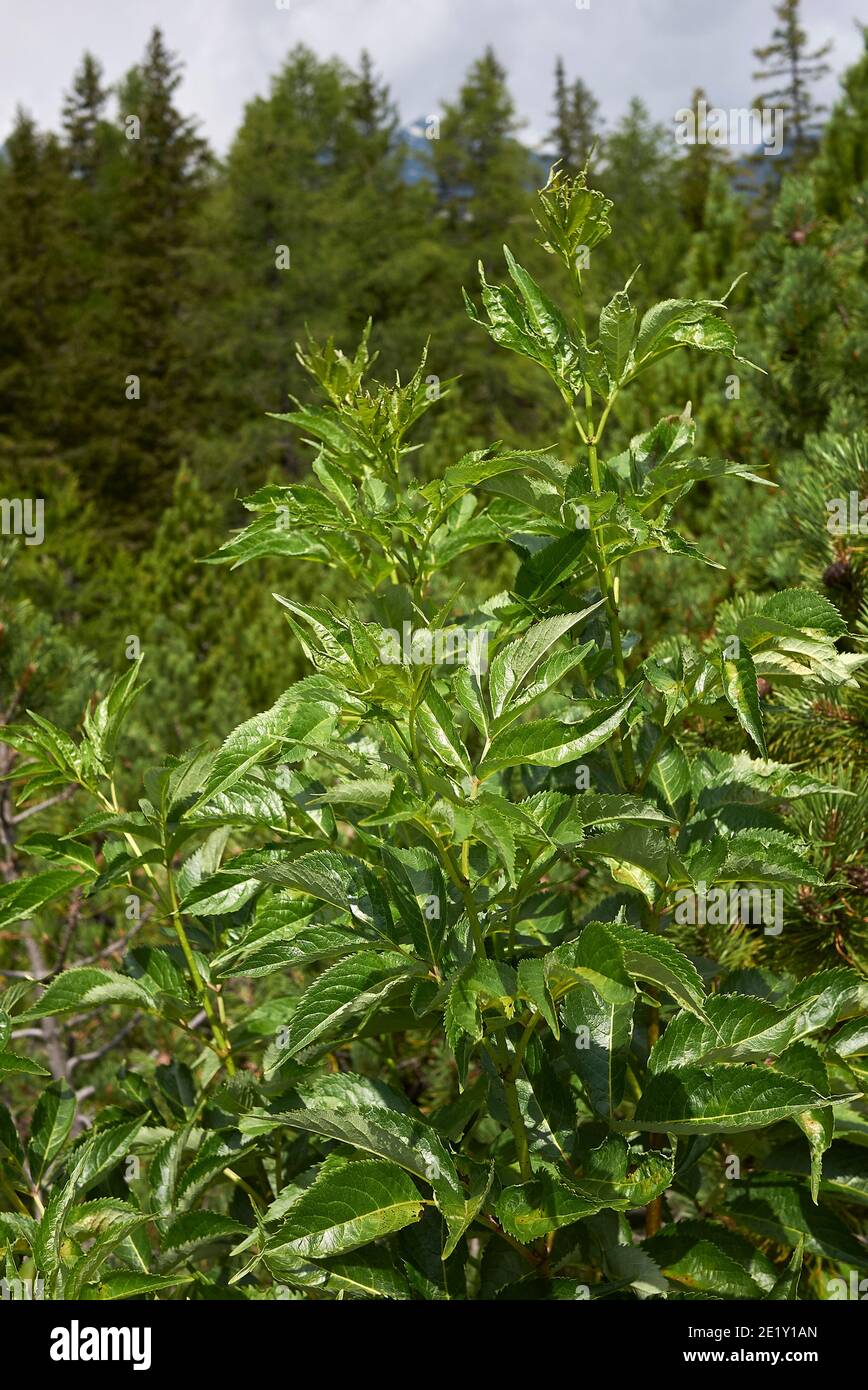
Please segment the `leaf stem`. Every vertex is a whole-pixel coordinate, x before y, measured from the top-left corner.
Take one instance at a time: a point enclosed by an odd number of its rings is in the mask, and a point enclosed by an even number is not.
[[[518,1097],[515,1075],[509,1063],[505,1043],[486,1039],[483,1044],[496,1067],[504,1089],[510,1128],[513,1136],[522,1182],[532,1181],[533,1173],[530,1162],[528,1139]]]
[[[591,524],[590,534],[601,591],[605,599],[615,678],[619,693],[623,695],[626,689],[626,674],[618,605],[613,579],[607,558],[605,544],[597,527]],[[588,469],[592,490],[595,496],[601,496],[602,490],[597,447],[619,388],[616,386],[608,398],[597,425],[593,422],[593,394],[589,381],[584,378],[584,401],[586,417],[586,429],[582,424],[574,402],[570,402],[571,414],[577,430],[587,449]],[[618,730],[615,735],[621,756],[625,780],[629,786],[635,782],[636,772],[629,732]],[[575,266],[573,276],[575,289],[578,297],[578,320],[581,333],[587,343],[581,274]]]
[[[663,1223],[662,1195],[654,1198],[645,1206],[645,1235],[648,1239],[659,1231]],[[660,1036],[660,1024],[659,1007],[655,1004],[650,1011],[647,1029],[647,1034],[649,1053]],[[662,1147],[663,1135],[652,1132],[649,1137],[649,1142],[652,1149]]]
[[[208,1020],[210,1028],[229,1075],[234,1077],[236,1070],[229,1040],[214,1009],[209,992],[199,970],[182,921],[170,858],[167,853],[166,858],[167,879],[173,924],[197,995]]]

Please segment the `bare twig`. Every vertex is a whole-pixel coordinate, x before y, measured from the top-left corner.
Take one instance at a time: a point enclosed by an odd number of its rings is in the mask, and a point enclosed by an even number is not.
[[[17,826],[32,816],[70,799],[79,788],[75,786],[71,786],[58,793],[40,802],[26,808],[10,817],[10,824]]]
[[[131,1017],[108,1042],[93,1050],[73,1057],[68,1061],[68,1072],[71,1073],[79,1064],[98,1061],[115,1048],[130,1032],[136,1026],[143,1016],[140,1012],[136,1012]]]

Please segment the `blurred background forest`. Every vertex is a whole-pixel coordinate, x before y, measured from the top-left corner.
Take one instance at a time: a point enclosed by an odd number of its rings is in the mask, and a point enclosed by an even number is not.
[[[245,517],[238,499],[269,480],[290,481],[310,465],[287,426],[266,417],[310,396],[293,349],[306,330],[351,349],[371,317],[380,376],[411,375],[427,342],[431,388],[457,377],[432,418],[417,467],[429,475],[491,440],[572,450],[558,396],[466,319],[460,287],[476,285],[476,261],[500,279],[504,240],[545,286],[555,271],[535,240],[529,200],[555,158],[573,172],[590,160],[590,179],[613,199],[616,237],[593,252],[588,290],[596,309],[641,265],[633,290],[641,311],[660,297],[722,294],[744,272],[730,305],[745,356],[767,368],[764,376],[730,362],[671,359],[647,375],[613,427],[612,448],[692,400],[704,453],[734,456],[780,484],[766,499],[739,482],[694,494],[693,537],[726,571],[683,562],[677,589],[649,557],[637,560],[624,585],[628,620],[648,644],[680,632],[703,638],[720,604],[739,604],[741,591],[806,583],[830,597],[865,638],[865,533],[830,534],[826,502],[868,492],[868,30],[862,59],[842,75],[837,103],[819,110],[813,85],[831,61],[799,26],[799,0],[769,6],[769,47],[756,53],[758,100],[786,111],[787,142],[778,158],[701,143],[679,147],[672,126],[656,124],[638,97],[602,129],[593,93],[566,60],[553,61],[550,134],[540,151],[524,146],[507,74],[491,49],[482,53],[432,122],[405,127],[369,55],[353,69],[295,47],[263,96],[251,102],[225,159],[213,155],[179,96],[183,61],[158,29],[126,80],[109,90],[97,57],[86,53],[70,79],[60,130],[44,131],[22,110],[0,153],[0,497],[45,498],[45,542],[0,536],[0,720],[35,708],[70,730],[140,645],[150,686],[125,749],[136,787],[144,757],[215,739],[274,699],[302,670],[302,658],[269,592],[320,593],[325,580],[315,567],[269,561],[236,571],[200,564]],[[766,689],[772,755],[834,769],[860,794],[829,814],[821,843],[846,885],[794,905],[811,934],[808,957],[841,949],[841,931],[865,922],[866,690],[863,682],[842,704],[814,699],[809,706]],[[730,105],[726,91],[693,91],[685,74],[684,106]]]

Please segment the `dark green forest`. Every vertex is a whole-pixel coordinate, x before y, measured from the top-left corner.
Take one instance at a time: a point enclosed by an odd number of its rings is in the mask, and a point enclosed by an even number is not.
[[[20,111],[0,167],[0,492],[45,498],[46,538],[40,547],[2,539],[0,679],[8,702],[25,686],[28,701],[69,725],[138,648],[148,653],[150,723],[135,730],[142,748],[178,751],[272,701],[299,667],[299,654],[268,594],[282,570],[272,561],[233,573],[200,564],[245,517],[238,500],[262,483],[296,478],[305,468],[305,450],[288,427],[266,417],[309,393],[294,348],[308,334],[351,348],[370,318],[379,377],[410,376],[427,342],[429,388],[444,398],[424,421],[423,471],[499,437],[539,448],[564,438],[557,394],[479,333],[464,312],[460,291],[475,282],[477,261],[493,276],[506,240],[544,286],[553,272],[536,239],[529,203],[548,163],[523,147],[507,74],[488,50],[445,102],[437,140],[424,141],[425,176],[409,183],[397,112],[366,54],[355,71],[299,48],[289,53],[267,96],[251,101],[225,161],[217,160],[178,101],[183,64],[156,30],[139,65],[111,92],[94,55],[85,55],[71,79],[60,132],[42,132]],[[710,142],[681,148],[635,98],[609,132],[598,128],[594,95],[558,61],[552,92],[551,158],[573,173],[590,158],[594,182],[614,201],[617,238],[595,251],[595,285],[623,284],[636,268],[640,304],[664,295],[721,294],[742,274],[732,300],[746,355],[769,373],[735,372],[726,362],[686,360],[646,378],[614,426],[617,447],[658,418],[661,393],[673,413],[690,401],[702,425],[701,447],[768,470],[783,490],[736,523],[727,496],[697,499],[691,522],[729,572],[683,568],[684,587],[658,581],[653,561],[640,558],[642,609],[630,615],[646,635],[704,632],[717,605],[744,585],[776,587],[809,580],[859,620],[864,539],[817,531],[807,510],[861,486],[868,405],[865,156],[868,127],[868,53],[842,80],[840,100],[829,113],[816,112],[809,84],[798,92],[805,137],[778,157],[732,160]],[[808,736],[826,753],[853,740],[852,721],[813,712]],[[313,593],[323,581],[316,567],[295,565],[294,582]],[[813,539],[780,523],[795,508]],[[781,741],[791,737],[796,712],[780,710]],[[139,138],[128,138],[131,114],[140,121]]]
[[[758,102],[786,110],[790,135],[779,157],[702,142],[681,146],[636,95],[605,124],[590,84],[552,54],[551,126],[542,153],[527,149],[506,70],[490,48],[469,67],[458,92],[445,92],[437,130],[408,142],[400,113],[368,53],[353,67],[297,46],[246,110],[227,154],[217,157],[182,99],[183,55],[155,28],[139,63],[110,87],[97,54],[85,53],[70,77],[59,130],[43,130],[21,109],[0,150],[0,497],[44,500],[44,538],[0,535],[0,723],[17,729],[29,711],[79,739],[112,685],[141,655],[148,696],[130,708],[112,783],[113,808],[138,804],[143,767],[220,741],[308,672],[305,648],[272,591],[309,603],[355,598],[351,577],[307,560],[292,530],[250,563],[229,566],[219,548],[251,519],[241,499],[309,477],[313,441],[282,413],[312,404],[316,343],[353,355],[364,340],[383,383],[416,381],[423,402],[406,467],[419,487],[493,441],[574,459],[577,440],[557,389],[518,352],[504,352],[468,313],[462,294],[503,279],[504,242],[541,289],[554,296],[559,270],[541,243],[533,201],[553,165],[611,199],[613,236],[592,247],[583,313],[595,320],[613,291],[628,282],[640,316],[658,300],[725,301],[740,356],[680,352],[644,372],[607,425],[606,457],[616,460],[659,421],[697,420],[698,453],[736,461],[743,474],[699,481],[680,510],[681,532],[711,563],[651,548],[629,556],[620,570],[622,622],[642,651],[664,663],[686,640],[701,649],[779,591],[806,587],[838,610],[841,655],[864,656],[868,621],[868,40],[827,111],[814,94],[831,61],[797,25],[798,3],[769,6],[770,46],[755,53]],[[762,936],[741,925],[675,932],[679,948],[735,971],[778,972],[793,981],[818,970],[868,969],[868,675],[856,661],[850,681],[757,681],[768,758],[837,789],[794,801],[785,818],[804,843],[815,877],[786,886],[783,935]],[[117,964],[137,925],[77,892],[0,934],[0,977],[11,990],[76,963]],[[16,802],[11,781],[20,771],[18,735],[0,746],[0,857],[6,887],[58,860],[47,844],[77,823],[70,792],[47,780]],[[98,1094],[117,1108],[135,1096],[92,1018],[43,1021],[33,1043],[57,1085],[72,1085],[83,1108]],[[409,1032],[383,1055],[372,1036],[352,1043],[356,1071],[406,1078],[422,1108],[458,1104],[458,1083],[446,1044],[420,1045]],[[463,606],[512,589],[523,555],[507,546],[458,558]],[[687,756],[744,749],[744,721],[705,722],[700,714],[683,731]],[[122,1042],[131,1066],[167,1068],[171,1055],[136,1014]],[[578,878],[576,912],[586,916],[619,887]],[[722,74],[718,92],[685,87],[684,107],[730,103]],[[815,1249],[802,1296],[819,1297],[830,1267]],[[272,1016],[246,992],[252,1035],[272,1032]],[[95,869],[109,871],[99,827],[95,826]],[[846,1140],[864,1146],[865,1118],[857,1119]],[[26,1110],[30,1078],[23,1077],[14,1096]],[[775,486],[746,488],[748,474]]]

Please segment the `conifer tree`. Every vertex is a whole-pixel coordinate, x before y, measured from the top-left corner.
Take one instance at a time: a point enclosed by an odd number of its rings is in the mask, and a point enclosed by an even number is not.
[[[687,243],[687,228],[671,214],[670,191],[677,178],[674,137],[664,126],[653,121],[644,103],[634,97],[625,114],[606,138],[603,149],[606,164],[598,180],[606,194],[616,203],[619,235],[615,247],[608,243],[599,250],[615,277],[625,281],[641,262],[648,292],[663,293],[666,286],[671,287],[672,266],[680,263]]]
[[[694,114],[694,139],[688,144],[680,169],[679,188],[681,209],[692,231],[701,233],[706,225],[706,206],[710,187],[715,170],[725,163],[727,157],[725,149],[709,136],[707,117],[708,101],[706,92],[701,87],[695,89],[691,101],[691,108]]]
[[[65,181],[63,158],[56,136],[39,132],[32,118],[20,108],[5,146],[5,158],[0,164],[0,316],[0,431],[13,437],[50,441],[56,432],[61,405],[56,392],[49,389],[56,371],[61,340],[67,254],[63,233]]]
[[[843,96],[835,105],[823,130],[821,146],[812,168],[812,172],[819,205],[824,212],[839,219],[851,213],[868,179],[868,26],[862,26],[864,48],[861,57],[842,77]]]
[[[399,124],[397,111],[386,86],[377,77],[370,54],[364,49],[360,56],[358,73],[352,84],[353,89],[349,101],[349,138],[346,151],[347,156],[357,158],[363,169],[375,168],[394,148],[396,134]]]
[[[517,137],[521,127],[503,67],[490,47],[470,67],[455,101],[445,103],[439,137],[431,147],[446,257],[440,330],[431,335],[434,348],[441,342],[448,350],[447,375],[461,371],[460,391],[479,429],[497,434],[541,428],[546,395],[515,359],[504,368],[492,346],[471,332],[460,308],[460,288],[475,276],[478,262],[492,269],[501,259],[503,242],[508,236],[520,247],[529,265],[536,267],[547,259],[538,250],[528,220],[515,210],[526,207],[527,191],[539,178],[542,168]]]
[[[361,332],[368,317],[377,314],[385,362],[397,368],[410,346],[418,352],[418,331],[411,327],[423,300],[434,304],[445,291],[442,264],[432,244],[437,236],[432,189],[427,183],[410,187],[403,179],[404,153],[397,140],[396,117],[391,99],[364,56],[357,74],[337,60],[324,61],[299,44],[272,81],[269,94],[251,101],[228,155],[224,175],[207,203],[202,226],[204,253],[195,266],[202,307],[194,336],[210,365],[207,379],[209,420],[232,432],[250,419],[251,405],[264,413],[302,385],[291,344],[332,324],[349,333]],[[286,460],[292,466],[292,445],[286,436]]]
[[[469,69],[456,101],[445,103],[439,139],[431,144],[441,204],[451,230],[469,241],[482,255],[497,254],[506,228],[514,215],[516,200],[529,181],[531,165],[528,153],[516,140],[520,125],[507,84],[506,72],[490,47]]]
[[[755,80],[772,84],[756,99],[760,108],[775,107],[783,110],[789,152],[794,163],[802,164],[808,156],[816,135],[818,117],[826,108],[814,102],[811,87],[830,72],[830,65],[824,61],[833,46],[830,41],[810,51],[809,36],[800,21],[800,0],[780,0],[773,8],[777,20],[769,44],[753,49],[754,56],[762,66],[753,75]]]
[[[116,438],[109,446],[101,484],[130,526],[136,527],[141,496],[148,492],[152,517],[169,494],[178,454],[177,434],[185,425],[188,409],[198,390],[201,370],[194,347],[182,336],[192,307],[195,216],[202,203],[209,161],[206,144],[197,133],[195,121],[180,111],[175,98],[182,79],[181,64],[167,48],[159,28],[152,31],[142,63],[130,71],[119,90],[119,119],[125,135],[114,200],[110,289],[116,321],[116,360],[112,399],[117,401]]]
[[[85,52],[81,64],[74,77],[71,89],[64,100],[62,121],[68,166],[73,175],[90,185],[94,181],[100,159],[105,121],[105,110],[109,95],[108,89],[103,86],[103,72],[101,66],[91,53]]]
[[[577,173],[589,159],[599,132],[599,103],[581,78],[577,78],[568,86],[563,59],[558,57],[555,70],[555,97],[554,124],[548,136],[554,156],[568,173]]]
[[[775,372],[758,387],[749,386],[757,404],[758,442],[772,459],[779,450],[789,452],[800,447],[806,435],[822,432],[827,426],[832,403],[845,397],[851,402],[847,424],[852,428],[863,424],[868,406],[868,386],[861,366],[868,353],[868,293],[864,205],[857,206],[852,216],[841,223],[820,216],[814,182],[807,174],[785,178],[774,211],[773,224],[756,245],[751,290],[757,306],[761,359],[776,364]]]
[[[67,176],[64,209],[64,233],[67,240],[64,338],[66,342],[58,384],[65,403],[59,426],[59,448],[96,495],[104,475],[99,462],[105,448],[113,449],[112,441],[124,432],[122,396],[118,391],[118,306],[116,298],[114,261],[118,213],[115,203],[119,167],[125,141],[106,111],[110,93],[104,85],[102,67],[90,53],[85,53],[64,101],[61,134]]]

